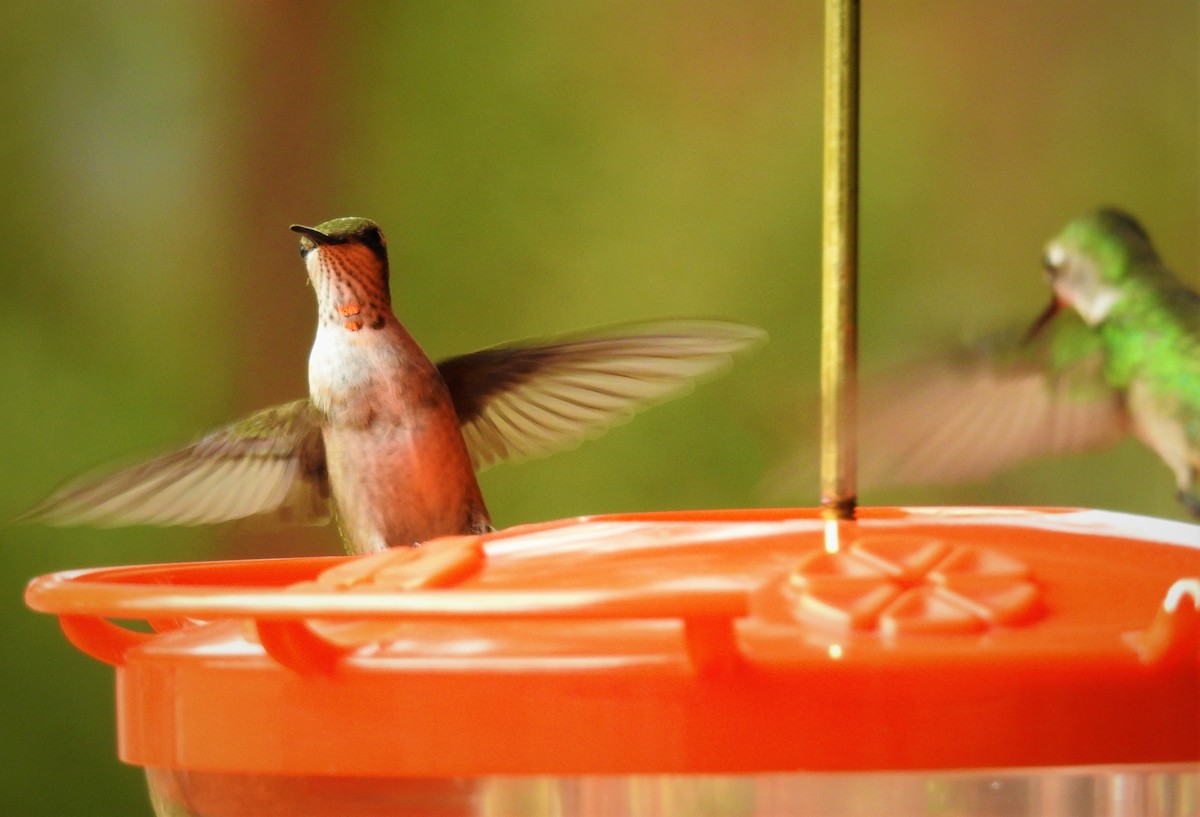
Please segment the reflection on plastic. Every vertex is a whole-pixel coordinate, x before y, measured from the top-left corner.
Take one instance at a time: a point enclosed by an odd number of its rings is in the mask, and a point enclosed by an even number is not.
[[[410,778],[273,777],[147,769],[147,774],[157,817],[407,817],[693,817],[879,817],[883,815],[961,815],[965,817],[1030,817],[1034,815],[1073,815],[1103,817],[1191,817],[1200,811],[1200,772],[1191,764],[1172,767],[1116,767],[1100,769],[1039,769],[952,773],[767,774],[740,776],[693,775],[545,777]]]

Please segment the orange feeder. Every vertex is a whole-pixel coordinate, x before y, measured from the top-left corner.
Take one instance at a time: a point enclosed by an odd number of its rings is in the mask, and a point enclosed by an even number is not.
[[[116,666],[120,757],[146,769],[158,815],[721,815],[1034,814],[1195,815],[1200,804],[1200,527],[1099,511],[976,508],[862,509],[856,522],[824,522],[815,510],[736,511],[595,517],[520,527],[482,537],[453,537],[370,557],[283,559],[127,567],[54,574],[33,581],[26,598],[33,608],[58,615],[68,636],[82,651]],[[108,619],[146,619],[157,633],[129,631]]]

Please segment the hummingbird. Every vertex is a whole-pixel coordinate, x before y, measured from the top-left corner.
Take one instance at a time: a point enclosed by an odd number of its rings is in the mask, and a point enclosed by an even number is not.
[[[308,365],[309,397],[259,411],[211,432],[186,447],[122,469],[84,477],[63,486],[19,519],[62,525],[198,525],[255,517],[299,524],[321,524],[335,518],[348,553],[361,554],[414,545],[439,536],[488,532],[493,526],[475,472],[501,461],[539,456],[570,447],[641,408],[686,393],[696,379],[727,366],[732,355],[764,339],[762,330],[718,320],[680,320],[634,323],[549,340],[509,343],[433,363],[392,311],[386,241],[376,222],[351,216],[290,229],[299,234],[300,253],[317,298],[318,323]]]
[[[1200,459],[1200,296],[1165,266],[1144,227],[1132,215],[1115,208],[1100,208],[1073,220],[1046,245],[1042,264],[1052,293],[1049,305],[1022,334],[1010,333],[955,356],[921,364],[913,370],[863,391],[864,480],[893,484],[951,482],[979,479],[1035,456],[1072,453],[1104,447],[1131,433],[1157,455],[1173,475],[1177,497],[1191,515],[1200,517],[1196,482]]]

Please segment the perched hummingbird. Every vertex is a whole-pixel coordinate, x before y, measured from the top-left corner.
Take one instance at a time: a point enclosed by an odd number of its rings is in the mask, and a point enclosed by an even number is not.
[[[1099,209],[1070,222],[1046,247],[1043,265],[1053,293],[1050,305],[1022,336],[930,365],[863,392],[863,434],[864,480],[890,484],[948,482],[980,478],[1031,457],[1099,448],[1131,432],[1160,457],[1174,476],[1179,499],[1193,515],[1200,517],[1196,480],[1200,459],[1200,296],[1167,269],[1142,226],[1131,215],[1115,209]]]
[[[502,345],[433,364],[392,312],[385,238],[376,223],[362,218],[339,218],[313,227],[293,226],[318,304],[318,326],[309,361],[309,397],[264,410],[212,432],[183,449],[113,473],[68,484],[21,517],[21,521],[109,526],[137,524],[208,524],[260,515],[298,523],[324,523],[335,515],[348,552],[360,554],[416,544],[438,536],[491,531],[491,522],[475,472],[502,460],[538,456],[568,447],[643,406],[685,393],[695,379],[726,365],[732,355],[765,337],[759,329],[716,321],[680,320],[631,324],[546,342]]]

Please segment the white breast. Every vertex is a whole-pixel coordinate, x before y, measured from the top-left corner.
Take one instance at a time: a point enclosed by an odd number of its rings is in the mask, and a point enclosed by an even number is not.
[[[309,388],[311,397],[318,408],[327,411],[331,400],[369,385],[376,373],[385,368],[393,356],[380,332],[374,331],[351,332],[342,327],[323,323],[318,328],[309,359]]]

